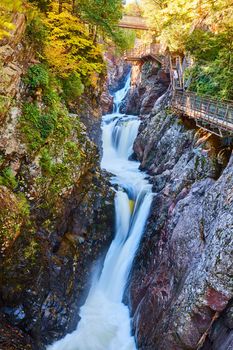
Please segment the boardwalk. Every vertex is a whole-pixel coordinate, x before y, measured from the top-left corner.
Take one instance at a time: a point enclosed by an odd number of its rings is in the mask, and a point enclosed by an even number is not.
[[[123,17],[119,23],[119,27],[122,28],[132,29],[139,30],[145,30],[145,31],[149,30],[149,28],[146,23],[144,19],[145,18],[134,16],[123,16]]]
[[[222,137],[233,135],[233,102],[226,102],[198,96],[194,93],[175,90],[173,93],[172,103],[172,107],[175,111],[180,112],[192,118],[196,121],[196,125],[207,130]]]
[[[153,60],[160,64],[162,69],[166,72],[170,73],[171,85],[173,92],[172,107],[176,112],[181,113],[195,120],[197,126],[207,130],[210,132],[222,137],[229,136],[233,136],[233,102],[220,101],[205,97],[201,97],[193,93],[184,91],[189,86],[189,81],[185,81],[184,71],[192,64],[191,58],[185,57],[182,61],[181,57],[172,57],[171,55],[161,52],[161,44],[149,44],[140,46],[126,52],[124,56],[125,60],[131,62],[144,62],[149,60]]]
[[[124,57],[126,61],[131,61],[131,62],[135,61],[139,61],[154,60],[161,64],[162,65],[164,64],[164,60],[165,56],[160,53],[161,48],[160,44],[149,44],[145,45],[142,45],[126,52]]]

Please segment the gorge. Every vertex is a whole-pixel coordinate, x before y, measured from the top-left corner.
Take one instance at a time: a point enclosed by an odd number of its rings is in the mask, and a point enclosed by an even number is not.
[[[134,256],[140,242],[149,212],[152,199],[151,186],[145,179],[145,175],[138,170],[139,163],[128,159],[133,150],[133,143],[138,133],[139,121],[137,117],[119,114],[120,105],[130,87],[131,76],[129,74],[124,88],[116,92],[114,99],[115,113],[103,116],[103,151],[102,168],[113,174],[111,182],[116,188],[115,206],[116,218],[116,228],[115,237],[107,253],[102,270],[99,276],[95,276],[87,299],[80,312],[81,319],[76,330],[59,342],[48,348],[48,350],[57,350],[62,349],[73,350],[110,349],[114,350],[119,349],[132,350],[136,349],[131,332],[129,311],[122,301],[124,291]]]
[[[122,14],[122,1],[94,1],[16,0],[13,10],[7,0],[3,0],[4,7],[0,4],[0,286],[0,350],[233,350],[233,174],[233,135],[218,135],[207,128],[198,126],[193,118],[174,109],[171,102],[173,94],[170,71],[158,60],[148,57],[128,63],[124,51],[130,44],[131,34],[118,31],[118,22]],[[157,3],[145,0],[145,9],[151,22],[160,14],[161,28],[157,29],[156,41],[169,37],[166,44],[174,62],[188,52],[194,56],[194,63],[187,75],[192,94],[212,93],[215,98],[231,98],[231,59],[227,56],[231,38],[221,32],[222,28],[231,28],[230,22],[223,23],[228,17],[228,11],[222,12],[222,1],[216,0],[221,11],[217,20],[221,23],[219,29],[208,0],[192,18],[195,5],[177,0],[174,7],[170,3],[151,11]],[[12,23],[3,33],[1,18]],[[136,33],[136,42],[142,40],[142,34]],[[132,5],[127,11],[140,11]],[[173,13],[172,26],[167,26]],[[175,6],[181,11],[177,17]]]

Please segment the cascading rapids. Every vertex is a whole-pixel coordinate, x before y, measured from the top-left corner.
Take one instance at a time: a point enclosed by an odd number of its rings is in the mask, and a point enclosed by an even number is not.
[[[48,347],[47,350],[136,350],[135,340],[131,334],[130,317],[128,307],[122,303],[123,295],[125,287],[136,251],[140,242],[150,209],[152,198],[151,186],[145,178],[145,174],[139,171],[139,163],[128,159],[133,149],[133,143],[137,135],[140,122],[136,116],[126,116],[119,113],[120,104],[124,98],[130,86],[130,74],[124,88],[116,93],[114,99],[116,112],[103,117],[102,129],[103,133],[103,155],[101,166],[113,175],[112,182],[117,189],[115,200],[116,226],[115,231],[115,237],[107,253],[102,271],[99,279],[94,281],[86,301],[80,311],[81,319],[76,330],[61,340]]]

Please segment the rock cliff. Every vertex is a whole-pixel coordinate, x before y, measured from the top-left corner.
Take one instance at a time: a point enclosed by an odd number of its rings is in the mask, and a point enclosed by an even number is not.
[[[138,63],[133,65],[131,71],[131,87],[120,109],[122,113],[138,115],[142,117],[150,114],[153,108],[155,103],[160,96],[166,91],[170,83],[169,75],[164,72],[158,65],[157,63],[148,61],[143,64]]]
[[[45,349],[45,345],[73,330],[78,322],[78,310],[85,298],[91,278],[91,267],[101,265],[101,261],[112,237],[113,217],[113,194],[100,172],[98,150],[95,143],[99,144],[100,128],[100,99],[103,113],[108,113],[112,107],[112,99],[106,90],[87,94],[76,103],[66,107],[58,101],[56,91],[47,92],[33,87],[26,81],[29,73],[34,80],[38,71],[49,81],[49,76],[36,58],[33,46],[25,37],[26,19],[22,14],[14,17],[15,29],[10,39],[1,42],[0,54],[5,63],[1,65],[0,100],[0,265],[0,349],[5,350]],[[148,62],[140,66],[134,66],[132,70],[132,85],[129,93],[121,107],[123,113],[140,115],[143,120],[134,148],[135,156],[141,163],[141,169],[148,172],[155,193],[151,212],[143,239],[136,255],[124,300],[130,305],[135,335],[139,350],[229,350],[233,349],[232,278],[233,186],[233,170],[232,139],[221,139],[197,128],[192,121],[174,114],[169,108],[169,94],[165,95],[161,103],[157,103],[169,86],[169,77],[156,65]],[[109,67],[108,83],[112,94],[123,85],[129,67],[110,55],[106,57]],[[47,115],[56,109],[56,115],[51,114],[54,124],[49,125]],[[51,95],[57,106],[51,105]],[[34,108],[34,100],[39,108]]]
[[[58,92],[50,87],[51,79],[50,74],[46,69],[35,57],[35,50],[25,34],[26,20],[24,15],[16,15],[15,20],[15,30],[9,39],[1,42],[0,53],[4,63],[1,68],[0,153],[0,319],[1,328],[0,345],[1,350],[44,349],[45,345],[61,337],[76,327],[78,320],[78,309],[84,300],[90,284],[92,267],[99,264],[112,238],[113,216],[113,194],[109,188],[108,181],[103,178],[99,166],[99,152],[94,142],[90,140],[89,135],[95,140],[99,139],[100,110],[98,103],[101,91],[79,100],[78,107],[74,103],[69,110],[59,98]],[[85,120],[85,107],[88,103],[88,108]],[[35,86],[40,78],[40,88]],[[87,122],[87,127],[81,122],[78,113],[83,122]]]
[[[126,299],[130,305],[136,339],[140,350],[210,349],[214,350],[233,349],[232,326],[232,301],[233,294],[232,273],[233,191],[233,170],[232,139],[221,139],[196,127],[194,122],[186,118],[175,115],[168,107],[169,97],[164,96],[164,103],[155,105],[148,117],[148,111],[143,113],[134,100],[128,100],[126,104],[136,108],[132,112],[144,114],[142,125],[134,145],[135,156],[140,160],[142,169],[147,171],[153,185],[154,197],[151,213],[142,242],[135,258],[126,295]],[[163,92],[155,79],[155,90],[161,91],[156,97]],[[148,97],[143,95],[144,100]]]
[[[103,114],[111,113],[113,109],[113,96],[115,92],[123,87],[125,83],[128,74],[130,70],[130,65],[126,63],[122,57],[116,55],[115,51],[110,48],[105,54],[105,61],[107,65],[107,78],[104,91],[103,91],[100,104]]]

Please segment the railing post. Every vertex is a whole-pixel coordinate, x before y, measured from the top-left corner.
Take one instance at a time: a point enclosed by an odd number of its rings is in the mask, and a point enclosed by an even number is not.
[[[219,105],[219,101],[218,103],[217,101],[215,114],[214,118],[216,118],[218,114]]]
[[[197,103],[196,99],[196,95],[194,95],[194,118],[196,118],[196,108],[197,110],[196,101]]]
[[[226,111],[224,116],[224,120],[226,124],[227,122],[227,118],[229,109],[229,105],[227,105]]]
[[[209,113],[210,101],[208,101],[207,110],[206,111],[206,115],[209,121]]]

